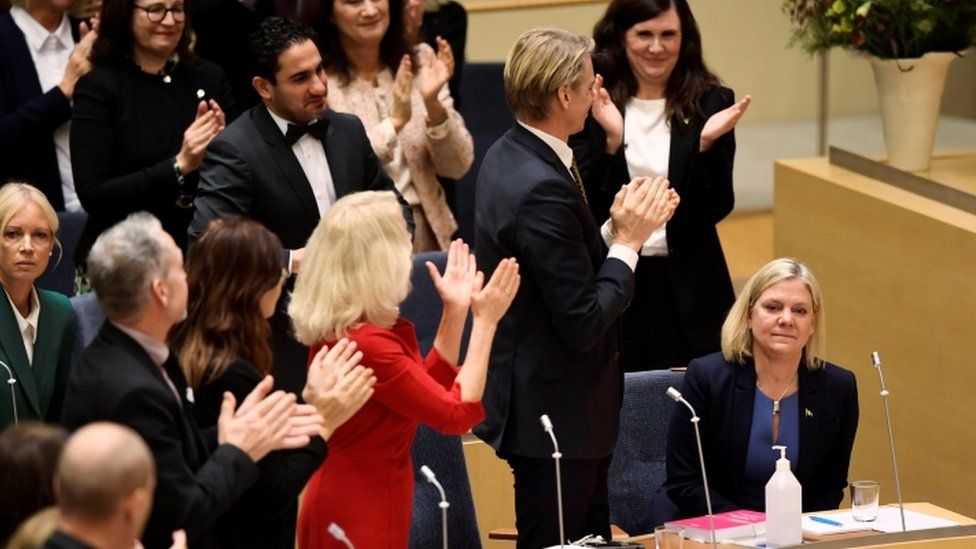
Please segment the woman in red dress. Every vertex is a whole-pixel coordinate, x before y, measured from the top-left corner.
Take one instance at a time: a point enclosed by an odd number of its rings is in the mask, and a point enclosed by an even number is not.
[[[459,240],[450,245],[446,272],[442,276],[430,262],[427,267],[445,307],[433,346],[426,358],[421,356],[412,322],[399,317],[398,307],[410,290],[411,240],[399,205],[391,192],[363,192],[343,197],[333,205],[308,241],[289,309],[298,339],[311,347],[310,357],[320,348],[345,336],[358,344],[363,364],[373,369],[377,379],[374,395],[358,413],[336,430],[329,442],[330,456],[309,481],[299,518],[298,539],[299,549],[345,548],[326,531],[331,522],[341,526],[355,546],[373,549],[404,549],[408,544],[414,480],[410,449],[420,421],[441,432],[461,435],[485,417],[481,403],[490,351],[497,324],[511,303],[521,281],[514,258],[501,261],[486,286],[466,245]],[[472,330],[464,367],[457,367],[462,331],[470,307],[473,315]]]

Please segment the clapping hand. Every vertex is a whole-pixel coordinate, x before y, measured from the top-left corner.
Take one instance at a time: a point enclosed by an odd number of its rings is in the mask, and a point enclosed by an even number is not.
[[[448,42],[439,36],[436,38],[437,48],[436,54],[427,50],[422,50],[419,69],[417,74],[418,88],[423,98],[427,114],[428,125],[433,126],[439,125],[445,121],[448,115],[447,111],[438,98],[440,92],[448,82],[453,74],[455,66],[455,62],[452,50]]]
[[[511,305],[520,285],[519,265],[514,258],[507,258],[500,261],[488,283],[483,288],[479,288],[472,296],[471,305],[475,322],[484,321],[491,324],[497,324]]]
[[[426,265],[432,281],[446,308],[465,315],[470,306],[473,292],[480,290],[483,283],[483,274],[477,270],[476,260],[474,255],[470,253],[469,246],[459,238],[451,243],[449,248],[447,262],[444,275],[440,274],[434,264],[428,261]]]
[[[374,392],[373,387],[376,381],[373,370],[360,365],[363,354],[356,350],[356,343],[343,338],[331,348],[323,346],[315,356],[309,368],[307,384],[302,396],[308,401],[313,403],[324,421],[321,434],[326,440],[340,426],[356,413],[367,402]]]
[[[595,97],[591,109],[591,113],[594,119],[600,124],[607,136],[606,147],[606,153],[615,154],[622,142],[623,134],[623,117],[604,86],[602,75],[597,75],[594,84],[594,93]]]
[[[201,100],[198,104],[195,119],[185,131],[182,146],[175,159],[184,175],[194,172],[200,167],[207,147],[210,143],[226,126],[226,117],[216,101],[212,99],[208,102]]]
[[[706,122],[702,130],[700,140],[700,151],[704,152],[710,149],[714,144],[716,140],[733,129],[747,109],[751,102],[751,95],[746,95],[743,99],[727,108],[720,111],[711,116]]]
[[[402,59],[395,75],[393,91],[393,102],[390,117],[396,132],[399,133],[410,119],[412,115],[411,95],[413,86],[413,81],[412,62],[409,55],[404,55]]]
[[[670,219],[681,199],[674,190],[669,188],[669,181],[663,177],[652,178],[646,177],[639,177],[622,186],[615,197],[610,209],[613,238],[614,243],[625,245],[638,252],[651,233]]]
[[[70,54],[62,80],[59,84],[60,89],[67,99],[71,100],[76,85],[79,79],[91,71],[92,67],[90,58],[92,46],[97,38],[98,19],[96,18],[90,23],[82,22],[79,27],[80,40],[75,46]]]
[[[404,5],[403,23],[407,44],[412,46],[418,42],[423,21],[423,5],[421,0],[407,0]]]

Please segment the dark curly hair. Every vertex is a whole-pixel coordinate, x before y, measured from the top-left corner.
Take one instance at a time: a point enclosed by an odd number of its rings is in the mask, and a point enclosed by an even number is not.
[[[279,58],[281,53],[293,46],[298,45],[310,40],[318,43],[318,34],[312,28],[307,25],[278,17],[270,17],[261,22],[258,28],[251,36],[251,53],[254,64],[254,74],[276,84],[276,73],[279,67]]]
[[[92,47],[91,57],[94,62],[109,62],[116,63],[132,57],[134,42],[134,38],[132,30],[132,14],[135,4],[135,0],[104,0],[100,14],[100,20],[97,37]],[[192,66],[195,60],[195,56],[191,48],[192,31],[189,0],[184,0],[184,27],[175,51],[179,55],[180,63],[186,66]]]
[[[686,126],[685,120],[702,114],[699,100],[708,90],[721,84],[719,78],[706,67],[703,58],[700,33],[697,24],[686,0],[613,0],[601,20],[595,25],[593,33],[595,44],[594,64],[596,71],[604,77],[605,85],[615,105],[623,112],[626,102],[637,93],[637,82],[626,56],[624,45],[624,34],[634,25],[654,18],[674,7],[681,22],[681,45],[678,61],[667,83],[665,92],[667,116],[672,129],[676,130]]]
[[[338,75],[341,83],[346,84],[351,76],[349,61],[340,41],[339,31],[333,19],[335,0],[305,0],[300,19],[306,23],[312,25],[322,38],[320,45],[327,71]],[[385,67],[395,72],[404,54],[412,54],[412,46],[406,37],[405,21],[403,15],[404,5],[402,0],[388,0],[389,26],[380,43],[380,60]]]

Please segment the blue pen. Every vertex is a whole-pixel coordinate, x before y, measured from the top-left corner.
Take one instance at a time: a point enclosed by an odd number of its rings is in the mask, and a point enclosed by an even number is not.
[[[839,527],[844,525],[840,522],[829,519],[817,516],[809,516],[810,520],[827,525]]]

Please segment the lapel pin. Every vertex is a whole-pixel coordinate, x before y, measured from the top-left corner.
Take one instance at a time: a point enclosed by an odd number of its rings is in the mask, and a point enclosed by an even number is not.
[[[814,415],[812,411],[811,411],[807,408],[804,409],[805,415],[805,417],[810,418],[812,418]]]
[[[195,403],[195,398],[193,390],[191,387],[187,387],[186,390],[186,400],[191,404]]]
[[[205,97],[206,93],[203,89],[198,89],[196,92],[196,94],[197,98],[202,99]]]
[[[690,118],[686,117],[684,118],[683,119],[683,123],[686,125],[688,125],[690,121]]]

